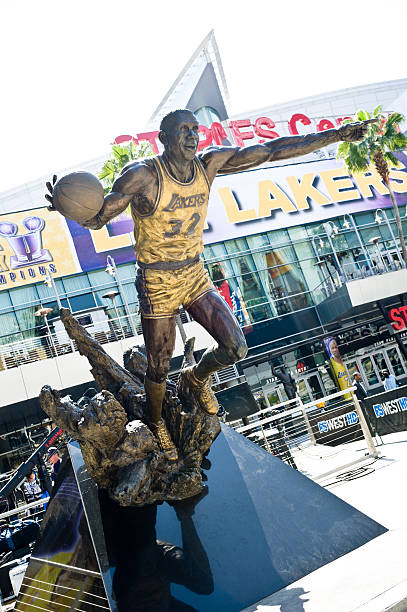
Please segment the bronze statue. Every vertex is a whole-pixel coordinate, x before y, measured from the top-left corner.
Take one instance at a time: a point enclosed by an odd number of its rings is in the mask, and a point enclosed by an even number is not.
[[[266,162],[281,160],[306,154],[333,143],[341,141],[356,141],[362,139],[368,127],[365,122],[346,125],[314,134],[276,138],[266,143],[245,147],[220,147],[210,148],[197,155],[199,124],[194,114],[188,110],[176,110],[165,116],[161,122],[159,138],[164,146],[164,154],[128,164],[115,182],[111,192],[105,197],[103,207],[97,215],[81,225],[98,230],[130,205],[135,227],[135,250],[138,268],[136,282],[140,305],[142,326],[147,354],[147,368],[144,385],[147,400],[149,425],[168,460],[177,461],[178,454],[161,415],[167,376],[175,342],[175,315],[181,305],[208,331],[217,343],[216,347],[207,349],[198,364],[185,368],[180,375],[179,390],[181,394],[184,387],[191,388],[202,410],[211,415],[216,415],[219,407],[210,385],[211,374],[242,359],[247,353],[246,341],[237,321],[226,303],[216,291],[203,264],[203,231],[211,186],[217,174],[233,173],[253,168]],[[47,183],[51,195],[46,197],[52,204],[52,186]]]
[[[160,448],[159,440],[145,424],[149,420],[143,386],[148,361],[143,350],[137,347],[127,350],[123,357],[124,367],[120,366],[86,330],[76,320],[68,309],[61,308],[61,319],[69,336],[76,343],[79,352],[87,358],[91,366],[91,372],[101,392],[84,401],[74,402],[70,396],[60,397],[59,392],[47,386],[42,387],[40,398],[41,407],[61,429],[72,436],[79,444],[89,474],[101,488],[106,490],[110,498],[122,506],[143,506],[164,501],[172,502],[196,495],[202,491],[204,458],[221,429],[218,417],[203,411],[197,401],[192,389],[187,386],[184,393],[176,393],[175,384],[168,380],[162,408],[164,420],[179,453],[179,461],[169,461],[166,453]],[[190,362],[193,349],[193,341],[187,341],[185,353],[186,364]]]

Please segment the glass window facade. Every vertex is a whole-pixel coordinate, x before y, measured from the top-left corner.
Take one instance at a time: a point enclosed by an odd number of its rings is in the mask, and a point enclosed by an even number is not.
[[[344,281],[381,270],[388,271],[400,268],[398,256],[398,240],[394,241],[386,222],[376,222],[374,210],[336,218],[325,223],[306,224],[226,241],[206,246],[204,252],[205,263],[217,289],[235,313],[246,334],[252,338],[248,345],[261,347],[266,341],[261,334],[255,335],[256,328],[265,330],[265,323],[274,328],[274,338],[281,338],[282,345],[303,331],[319,325],[315,307]],[[42,282],[25,287],[0,291],[0,343],[4,344],[39,335],[44,322],[34,315],[40,306],[57,308],[54,291]],[[107,293],[118,290],[118,283],[103,269],[55,280],[57,290],[63,305],[77,313],[104,307],[107,317],[126,316],[125,304],[120,293],[112,300],[106,297]],[[134,262],[117,267],[125,297],[131,313],[138,313],[138,302],[134,282]],[[397,230],[392,211],[385,209],[393,234],[397,238]],[[136,327],[141,322],[136,318]]]

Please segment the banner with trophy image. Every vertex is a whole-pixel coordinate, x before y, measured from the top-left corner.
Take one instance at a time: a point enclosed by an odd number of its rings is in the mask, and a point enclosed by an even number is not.
[[[81,271],[79,265],[69,232],[64,218],[60,215],[50,211],[45,207],[19,212],[14,212],[0,215],[0,289],[8,289],[41,281],[45,277],[47,267],[56,278],[72,274]]]

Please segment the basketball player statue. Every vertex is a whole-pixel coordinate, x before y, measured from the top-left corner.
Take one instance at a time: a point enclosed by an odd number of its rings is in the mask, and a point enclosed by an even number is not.
[[[149,415],[149,424],[168,460],[176,462],[178,455],[161,415],[167,376],[175,342],[175,316],[181,304],[211,335],[218,344],[204,353],[199,363],[182,371],[178,385],[182,389],[184,385],[193,390],[200,407],[209,414],[216,414],[219,407],[210,384],[211,374],[242,359],[246,355],[247,347],[244,336],[235,317],[212,283],[201,259],[203,248],[203,233],[211,185],[217,174],[233,173],[249,169],[264,163],[300,156],[341,140],[354,141],[362,139],[368,127],[363,123],[349,124],[315,134],[277,138],[266,143],[247,147],[218,147],[208,149],[196,156],[199,139],[198,122],[194,114],[188,110],[175,110],[161,120],[159,138],[164,147],[164,154],[128,164],[114,183],[112,190],[105,198],[100,212],[81,225],[98,230],[130,205],[135,228],[135,252],[137,260],[136,288],[138,292],[148,365],[145,378],[145,390]],[[52,203],[53,186],[47,183],[51,195],[46,198]]]

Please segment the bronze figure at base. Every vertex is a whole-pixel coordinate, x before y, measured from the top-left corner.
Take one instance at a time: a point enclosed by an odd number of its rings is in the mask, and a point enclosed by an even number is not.
[[[83,409],[68,397],[61,398],[58,392],[47,386],[43,387],[40,396],[41,406],[54,422],[79,442],[88,472],[102,489],[106,489],[111,498],[123,506],[141,506],[158,502],[182,500],[200,493],[202,488],[201,462],[220,430],[219,421],[210,402],[206,411],[191,375],[191,368],[187,367],[178,387],[167,380],[162,408],[163,425],[174,443],[176,457],[168,457],[168,453],[158,439],[160,432],[154,432],[145,424],[149,422],[143,383],[147,362],[145,353],[137,348],[129,349],[124,356],[124,368],[108,355],[99,343],[90,336],[75,319],[68,309],[61,309],[61,318],[69,335],[76,343],[81,354],[87,357],[92,367],[92,373],[97,384],[102,391],[93,397]],[[188,349],[192,353],[193,343],[188,341]],[[190,355],[186,354],[185,363],[189,362]]]

